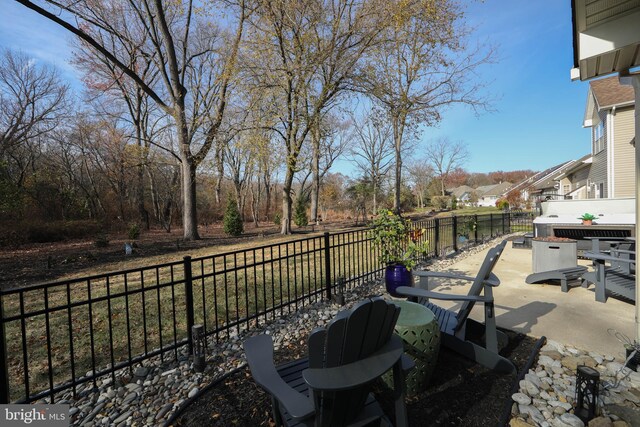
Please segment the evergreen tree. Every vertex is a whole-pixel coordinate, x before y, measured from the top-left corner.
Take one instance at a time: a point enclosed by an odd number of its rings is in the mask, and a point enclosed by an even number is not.
[[[301,194],[296,200],[295,207],[294,218],[294,222],[298,227],[302,227],[308,225],[307,204],[307,198]]]
[[[229,197],[225,212],[223,219],[223,229],[226,234],[233,236],[240,236],[243,232],[243,222],[238,209],[236,201],[231,197]]]

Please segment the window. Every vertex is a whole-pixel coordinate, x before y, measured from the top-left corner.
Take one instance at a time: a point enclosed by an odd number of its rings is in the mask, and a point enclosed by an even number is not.
[[[598,198],[603,198],[605,197],[604,188],[604,183],[599,183],[598,186]]]
[[[604,150],[605,146],[605,124],[606,120],[604,116],[598,125],[593,128],[593,141],[592,154],[596,154]]]

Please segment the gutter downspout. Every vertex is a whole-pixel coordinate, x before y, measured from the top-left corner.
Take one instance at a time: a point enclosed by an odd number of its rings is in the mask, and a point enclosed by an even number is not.
[[[637,240],[640,236],[640,197],[638,197],[638,191],[640,188],[640,149],[637,142],[640,141],[640,73],[630,74],[626,71],[620,73],[619,79],[621,84],[633,86],[635,94],[635,107],[634,111],[635,121],[635,139],[636,143],[635,150],[635,234]],[[636,274],[636,296],[635,311],[636,333],[635,340],[640,343],[640,275]]]
[[[615,120],[616,106],[613,106],[608,114],[607,127],[607,181],[608,185],[607,192],[607,198],[615,198],[615,134],[614,136],[615,126],[614,122]]]

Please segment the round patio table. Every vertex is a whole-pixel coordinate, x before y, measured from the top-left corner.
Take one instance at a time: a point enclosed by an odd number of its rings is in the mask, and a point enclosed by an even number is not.
[[[394,331],[404,340],[405,352],[415,361],[415,368],[410,371],[406,378],[406,385],[407,395],[412,396],[426,389],[436,364],[440,346],[440,332],[438,323],[432,311],[422,305],[407,301],[393,301],[401,310]],[[389,374],[385,379],[388,384],[392,384],[392,378]]]

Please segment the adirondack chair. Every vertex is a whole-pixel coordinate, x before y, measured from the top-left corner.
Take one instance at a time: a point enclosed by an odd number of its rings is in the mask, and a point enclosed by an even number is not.
[[[502,373],[515,373],[516,369],[512,362],[499,354],[499,349],[507,343],[508,339],[505,333],[497,330],[494,309],[493,287],[499,286],[500,281],[492,272],[507,242],[505,240],[495,247],[489,250],[477,275],[473,277],[443,272],[420,271],[412,273],[420,279],[419,284],[420,288],[406,287],[397,287],[397,293],[407,297],[411,300],[422,304],[431,310],[438,320],[441,333],[442,345],[489,368]],[[473,283],[467,295],[455,295],[429,291],[429,278],[437,278],[455,281],[465,280]],[[485,323],[481,323],[469,318],[472,309],[476,303],[484,303]],[[429,301],[431,299],[463,302],[458,311],[445,309]]]
[[[294,361],[276,368],[273,363],[273,345],[271,336],[261,335],[245,340],[244,347],[251,373],[256,383],[272,396],[273,414],[276,425],[297,426],[330,426],[390,424],[369,390],[369,385],[387,371],[393,368],[396,421],[396,426],[408,425],[404,396],[404,371],[411,368],[412,360],[403,356],[403,341],[393,331],[401,308],[378,298],[363,301],[355,305],[352,310],[342,312],[324,328],[316,328],[310,335],[308,342],[308,358]]]
[[[635,268],[635,251],[618,250],[615,255],[611,255],[600,252],[585,252],[583,257],[594,260],[594,271],[589,271],[583,275],[584,282],[584,286],[588,286],[588,283],[594,283],[595,287],[595,297],[597,302],[606,302],[607,298],[609,294],[622,297],[635,302],[636,297]],[[624,251],[624,256],[620,256],[621,251]]]

